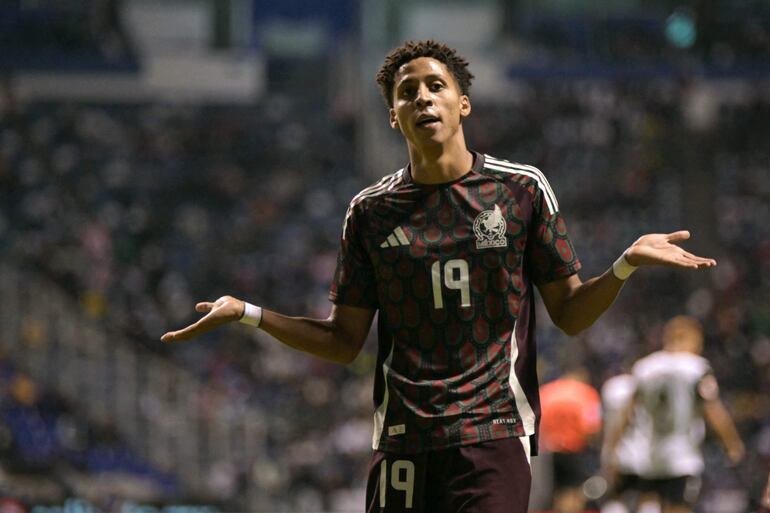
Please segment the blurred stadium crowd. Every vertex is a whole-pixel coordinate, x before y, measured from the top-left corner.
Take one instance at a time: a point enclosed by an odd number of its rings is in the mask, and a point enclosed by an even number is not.
[[[44,274],[68,292],[84,314],[165,356],[224,393],[216,397],[229,403],[256,402],[272,413],[265,454],[250,454],[248,464],[275,465],[269,491],[275,507],[296,510],[311,503],[334,509],[335,492],[360,482],[370,443],[372,343],[351,368],[339,368],[280,348],[272,341],[238,328],[184,346],[164,347],[155,341],[165,328],[191,321],[194,301],[230,293],[291,314],[327,315],[327,287],[334,268],[339,225],[350,197],[367,183],[352,166],[351,121],[291,98],[274,98],[255,108],[153,105],[22,104],[5,92],[0,111],[0,237],[4,257]],[[770,255],[767,221],[770,208],[769,142],[770,100],[757,84],[739,104],[721,106],[713,126],[689,129],[684,111],[688,84],[667,82],[656,85],[590,84],[559,86],[532,84],[510,105],[477,105],[468,129],[473,148],[536,164],[546,171],[558,193],[587,272],[599,271],[635,234],[686,227],[681,208],[690,189],[713,183],[713,204],[698,206],[698,214],[713,222],[714,245],[707,250],[720,261],[715,271],[692,277],[660,270],[635,278],[607,318],[576,340],[567,340],[545,321],[541,323],[542,380],[556,378],[567,354],[580,354],[596,385],[656,346],[659,326],[672,312],[694,314],[708,326],[707,352],[749,448],[750,460],[735,472],[711,464],[713,488],[750,486],[755,493],[770,452],[768,413],[770,351],[768,298]],[[25,377],[6,359],[3,385],[4,450],[12,462],[53,470],[66,461],[76,469],[84,463],[68,460],[67,432],[73,418],[42,398],[34,401]],[[709,169],[698,169],[695,183],[685,183],[681,150],[693,144],[709,144],[694,151],[709,153]],[[238,502],[238,482],[249,478],[250,466],[223,469]],[[92,464],[135,471],[137,466],[112,455]],[[35,410],[42,438],[29,432]],[[102,445],[96,440],[83,442],[95,452]],[[183,492],[166,485],[167,497]]]
[[[180,369],[190,371],[201,385],[193,401],[204,417],[223,414],[228,421],[250,406],[264,413],[264,440],[238,458],[207,461],[206,487],[192,490],[171,464],[131,445],[121,431],[120,417],[99,424],[77,414],[90,396],[64,397],[28,371],[21,351],[0,355],[0,491],[23,497],[24,505],[63,503],[68,496],[84,496],[106,510],[119,510],[121,497],[139,501],[212,503],[232,511],[358,511],[371,443],[371,382],[376,349],[372,339],[350,367],[331,365],[283,348],[264,334],[235,326],[184,345],[162,346],[159,334],[193,320],[195,301],[231,294],[288,314],[325,317],[329,309],[327,294],[335,263],[341,224],[350,197],[390,169],[360,170],[356,111],[340,111],[299,96],[273,94],[250,106],[161,103],[126,104],[29,102],[18,100],[9,86],[0,88],[0,260],[55,284],[83,316],[117,339],[125,339]],[[737,469],[729,469],[711,439],[707,445],[707,479],[698,511],[712,513],[752,508],[766,482],[770,455],[770,90],[763,78],[704,83],[685,75],[652,80],[523,80],[501,102],[476,102],[466,130],[471,148],[542,168],[555,188],[587,276],[603,271],[639,233],[691,228],[697,252],[718,259],[716,270],[692,274],[657,270],[636,275],[606,317],[581,336],[570,340],[553,327],[541,307],[539,332],[542,383],[556,378],[576,359],[589,370],[594,387],[658,347],[661,324],[680,312],[698,317],[707,329],[706,351],[750,455]],[[21,346],[45,346],[50,333],[35,317],[24,317]],[[767,51],[767,40],[755,35],[761,27],[745,36],[754,53]],[[156,409],[146,407],[141,420],[151,432]]]

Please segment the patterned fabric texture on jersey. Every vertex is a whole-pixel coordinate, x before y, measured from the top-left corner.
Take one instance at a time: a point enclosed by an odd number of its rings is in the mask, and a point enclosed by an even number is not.
[[[336,304],[378,309],[378,358],[374,388],[375,415],[373,448],[388,452],[411,453],[535,433],[539,414],[536,362],[533,286],[575,274],[581,268],[551,187],[540,170],[475,153],[473,169],[453,182],[431,185],[414,183],[409,166],[365,189],[354,198],[346,215],[336,273],[329,297]]]

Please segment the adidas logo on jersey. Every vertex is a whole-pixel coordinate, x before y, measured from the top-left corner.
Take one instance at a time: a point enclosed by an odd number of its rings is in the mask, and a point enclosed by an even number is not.
[[[399,226],[394,229],[394,230],[380,246],[382,248],[394,247],[403,246],[409,246],[410,243],[407,237],[402,228]]]

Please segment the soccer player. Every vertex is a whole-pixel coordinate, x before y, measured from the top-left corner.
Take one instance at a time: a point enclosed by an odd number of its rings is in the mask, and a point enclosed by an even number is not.
[[[719,398],[719,388],[708,361],[701,356],[703,341],[702,328],[698,320],[678,315],[665,324],[663,335],[663,349],[638,360],[632,370],[635,387],[634,395],[614,432],[608,433],[608,453],[613,454],[617,449],[619,440],[631,429],[642,435],[636,437],[643,450],[635,450],[637,457],[635,472],[638,477],[635,487],[641,492],[655,494],[663,513],[688,513],[697,499],[704,463],[701,445],[705,434],[704,420],[717,434],[731,463],[736,464],[743,458],[745,449],[729,414]]]
[[[598,392],[590,383],[590,377],[585,367],[573,366],[559,378],[543,385],[540,390],[541,418],[539,429],[540,446],[552,455],[554,488],[552,504],[555,513],[579,513],[583,511],[586,503],[586,497],[583,491],[583,485],[591,475],[590,460],[590,444],[594,436],[601,429],[602,421],[601,400]]]
[[[648,493],[643,493],[639,488],[639,480],[640,464],[646,459],[649,452],[649,440],[646,434],[631,426],[621,428],[621,423],[625,423],[628,410],[636,391],[636,382],[630,373],[620,373],[608,379],[601,387],[601,392],[604,433],[601,455],[602,467],[608,481],[608,489],[601,507],[601,513],[629,513],[629,511],[644,511],[642,503],[655,502],[652,506],[656,512],[660,509],[657,503],[657,498]],[[617,440],[609,440],[612,435]]]
[[[377,310],[379,347],[374,396],[373,454],[367,488],[367,512],[526,512],[530,486],[529,456],[535,453],[539,408],[536,369],[534,287],[538,288],[553,322],[571,335],[589,327],[612,303],[632,270],[639,266],[662,265],[695,269],[717,265],[714,260],[693,255],[675,244],[689,238],[688,231],[645,235],[632,244],[608,271],[585,282],[578,277],[579,263],[553,190],[541,170],[471,151],[466,144],[462,121],[472,113],[469,90],[473,76],[466,61],[455,50],[435,41],[406,42],[387,56],[376,78],[388,107],[390,126],[404,134],[409,157],[408,165],[360,192],[351,202],[343,223],[338,263],[330,292],[331,312],[327,319],[289,317],[228,296],[195,305],[198,312],[207,314],[188,327],[162,335],[163,342],[186,340],[222,324],[239,320],[259,327],[289,347],[344,364],[352,362],[361,349]]]

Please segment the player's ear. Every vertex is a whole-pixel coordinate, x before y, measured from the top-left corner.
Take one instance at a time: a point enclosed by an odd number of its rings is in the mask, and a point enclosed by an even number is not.
[[[469,97],[466,95],[462,95],[460,98],[460,113],[461,117],[467,117],[471,112],[471,105]]]
[[[398,121],[395,109],[390,107],[389,112],[389,120],[390,124],[393,129],[398,129],[399,127]]]

